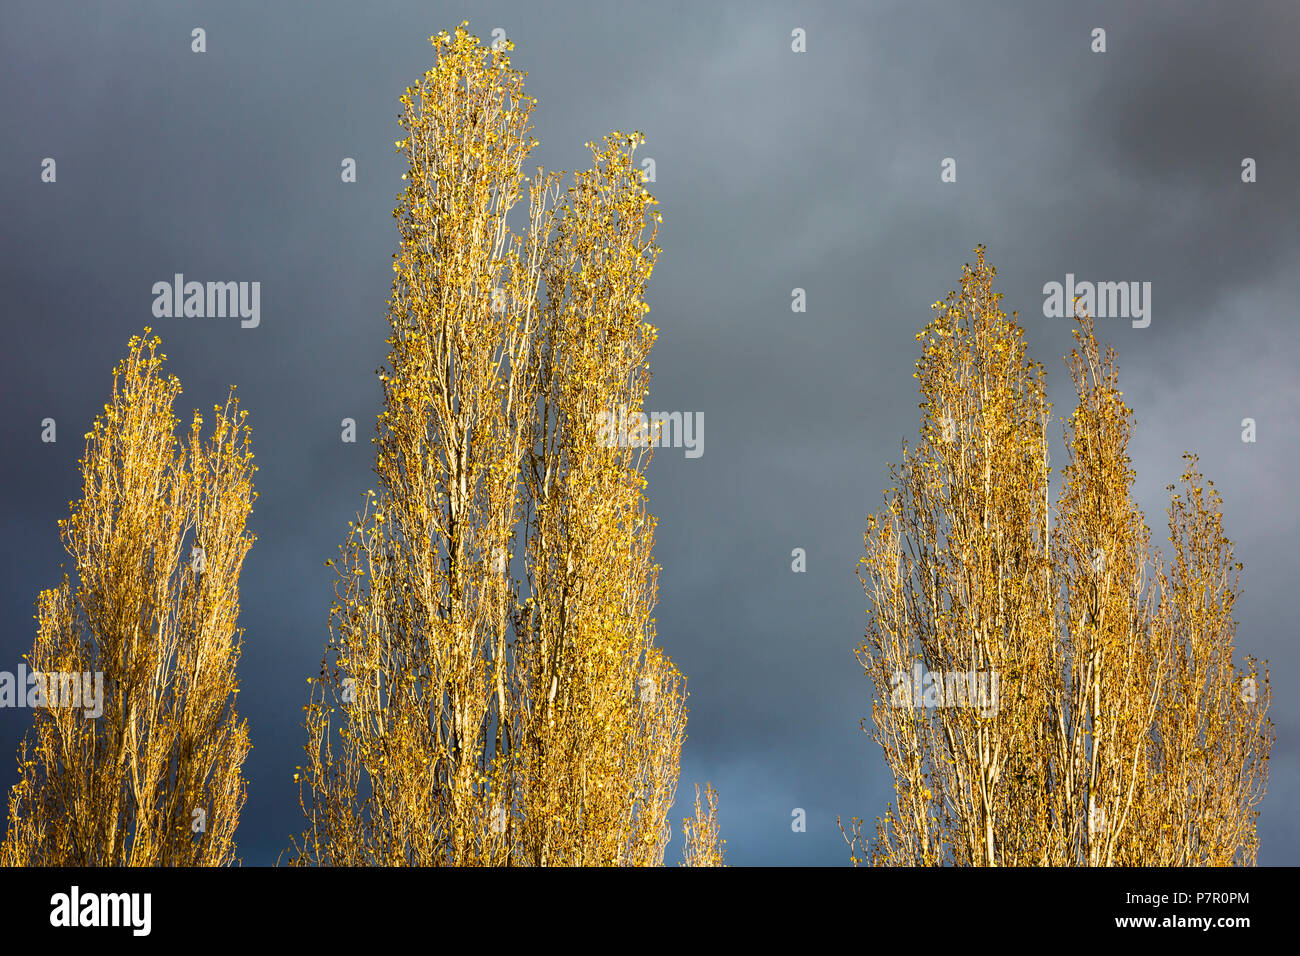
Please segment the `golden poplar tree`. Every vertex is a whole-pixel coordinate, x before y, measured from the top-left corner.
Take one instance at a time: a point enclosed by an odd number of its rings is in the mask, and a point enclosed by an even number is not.
[[[701,803],[698,783],[695,789],[694,817],[683,819],[684,843],[683,866],[694,867],[725,867],[725,840],[721,838],[717,815],[717,791],[710,785],[706,784],[705,801]]]
[[[147,328],[115,371],[112,399],[86,436],[82,496],[59,526],[77,578],[41,593],[38,604],[38,633],[26,666],[44,677],[45,692],[19,756],[19,781],[10,794],[7,830],[0,857],[5,865],[116,866],[225,865],[234,861],[234,834],[246,794],[241,766],[250,746],[245,722],[235,713],[236,669],[242,642],[238,621],[240,568],[255,537],[244,527],[255,497],[250,435],[232,388],[224,406],[216,406],[214,431],[204,440],[202,415],[195,411],[186,441],[178,439],[172,407],[181,389],[177,378],[165,375],[159,341]],[[69,706],[68,689],[82,689],[79,705]]]
[[[644,288],[656,256],[653,204],[632,158],[641,136],[615,133],[593,149],[594,164],[565,191],[557,173],[524,177],[534,105],[504,47],[488,49],[461,27],[432,38],[437,63],[401,98],[408,185],[394,214],[400,226],[376,459],[378,483],[343,550],[330,645],[306,709],[307,763],[297,775],[308,828],[294,846],[295,862],[316,864],[513,865],[660,864],[667,843],[686,713],[684,680],[653,642],[657,570],[652,557],[654,520],[646,508],[644,470],[651,452],[641,437],[601,430],[610,413],[637,416],[646,395],[654,328],[645,322]],[[506,218],[526,192],[524,228],[514,232]]]
[[[1176,564],[1166,572],[1130,493],[1134,474],[1127,453],[1133,415],[1122,400],[1113,350],[1100,350],[1089,318],[1081,317],[1069,363],[1078,403],[1066,426],[1067,459],[1057,503],[1050,502],[1047,432],[1050,415],[1041,366],[1027,358],[1021,327],[1001,313],[983,247],[918,339],[924,344],[918,367],[924,414],[920,443],[905,448],[882,512],[869,517],[860,575],[870,600],[866,637],[857,654],[874,686],[873,731],[894,777],[896,796],[868,841],[856,820],[845,832],[854,862],[912,865],[1116,865],[1253,862],[1255,807],[1263,795],[1271,736],[1267,671],[1260,686],[1252,658],[1234,666],[1231,609],[1238,584],[1230,544],[1222,534],[1218,495],[1206,496],[1194,466],[1169,512]]]
[[[655,521],[646,509],[644,471],[653,450],[634,423],[648,390],[648,355],[657,331],[645,321],[644,287],[655,262],[653,199],[645,190],[631,156],[641,137],[615,133],[594,150],[594,168],[577,175],[544,260],[545,301],[538,344],[534,428],[523,472],[526,503],[524,558],[528,587],[518,628],[519,762],[520,835],[523,858],[534,864],[653,864],[663,862],[685,720],[682,678],[653,643],[658,569],[651,554]]]
[[[1067,453],[1053,542],[1060,625],[1055,649],[1049,723],[1055,732],[1052,770],[1056,784],[1049,796],[1050,839],[1042,863],[1141,864],[1131,854],[1138,849],[1132,818],[1156,708],[1162,699],[1167,652],[1153,623],[1153,592],[1146,587],[1153,556],[1144,519],[1130,495],[1134,474],[1126,450],[1132,431],[1132,414],[1121,398],[1113,349],[1102,355],[1087,317],[1073,333],[1077,343],[1068,360],[1078,404],[1066,428]]]
[[[1212,481],[1203,480],[1196,457],[1190,453],[1178,486],[1170,485],[1169,524],[1173,563],[1158,576],[1162,599],[1156,625],[1163,643],[1171,648],[1163,693],[1148,746],[1137,832],[1144,838],[1140,859],[1146,865],[1254,865],[1257,855],[1256,810],[1266,790],[1270,749],[1274,734],[1266,713],[1271,699],[1267,665],[1247,655],[1239,667],[1233,663],[1236,624],[1232,617],[1242,565],[1234,560],[1232,543],[1222,533],[1222,503]]]

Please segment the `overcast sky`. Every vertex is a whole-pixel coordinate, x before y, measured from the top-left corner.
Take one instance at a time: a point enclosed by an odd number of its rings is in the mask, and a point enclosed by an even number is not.
[[[185,391],[177,412],[212,406],[236,382],[254,432],[259,497],[242,585],[241,709],[250,722],[249,793],[237,838],[245,864],[271,864],[301,826],[292,774],[302,755],[301,708],[325,640],[334,553],[373,478],[369,439],[378,410],[399,181],[397,97],[432,64],[429,36],[467,19],[479,37],[506,30],[536,108],[537,163],[571,170],[589,160],[583,144],[615,129],[644,131],[663,219],[648,316],[660,329],[649,408],[704,414],[704,455],[661,449],[650,471],[651,507],[659,517],[660,641],[690,677],[691,711],[675,820],[685,815],[692,781],[715,783],[729,863],[845,865],[836,815],[875,818],[891,792],[880,752],[858,726],[870,709],[870,685],[852,656],[864,630],[866,599],[854,575],[866,513],[877,507],[902,439],[918,432],[914,336],[984,242],[1008,311],[1018,308],[1033,355],[1046,364],[1057,414],[1068,412],[1069,320],[1043,317],[1043,284],[1077,280],[1151,282],[1151,325],[1098,319],[1099,336],[1118,348],[1123,393],[1136,413],[1137,496],[1162,544],[1166,488],[1192,449],[1225,498],[1225,527],[1245,565],[1237,648],[1270,660],[1278,738],[1260,823],[1262,864],[1300,864],[1297,744],[1296,564],[1297,300],[1300,6],[1293,2],[1130,2],[556,3],[336,2],[83,3],[7,0],[0,38],[0,286],[6,315],[2,370],[0,669],[13,671],[32,644],[35,596],[60,578],[58,523],[81,490],[77,460],[130,336],[152,324]],[[173,277],[261,282],[261,325],[245,330],[236,319],[153,319],[151,286]],[[0,710],[0,785],[7,795],[29,710]],[[359,422],[359,442],[340,442],[341,418]],[[807,549],[807,573],[791,573],[794,547]],[[956,159],[957,182],[940,182],[940,162]],[[343,158],[356,159],[357,182],[340,182]],[[58,442],[40,441],[44,418],[57,420]],[[1257,442],[1241,442],[1244,417],[1257,420]],[[1258,182],[1242,183],[1244,157],[1257,161]],[[57,182],[41,182],[43,158],[56,159]],[[807,312],[791,312],[793,288],[806,289]],[[791,832],[793,809],[807,811],[807,833]],[[206,53],[191,52],[193,28],[206,30]],[[806,53],[791,51],[793,29],[806,30]],[[1096,27],[1106,29],[1106,53],[1091,52]]]

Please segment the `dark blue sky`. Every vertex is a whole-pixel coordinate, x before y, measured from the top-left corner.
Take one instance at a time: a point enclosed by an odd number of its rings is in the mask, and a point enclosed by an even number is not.
[[[1300,7],[1293,3],[1108,2],[580,3],[60,3],[8,0],[0,33],[0,285],[5,311],[0,519],[4,534],[0,669],[13,670],[32,643],[35,596],[61,573],[57,523],[79,491],[81,436],[108,397],[112,371],[130,336],[153,324],[185,389],[179,412],[212,405],[236,382],[254,432],[260,493],[242,587],[241,709],[250,721],[249,795],[238,838],[245,863],[272,863],[300,824],[292,773],[301,756],[301,709],[326,636],[332,557],[368,487],[395,234],[397,98],[433,61],[428,37],[465,19],[480,37],[505,29],[536,98],[537,163],[570,170],[588,161],[583,143],[614,129],[645,131],[664,221],[649,299],[659,331],[650,408],[705,414],[704,455],[661,450],[650,471],[651,506],[659,517],[660,641],[690,677],[691,712],[676,819],[685,814],[693,780],[716,784],[730,863],[846,864],[835,815],[875,817],[890,795],[882,759],[857,722],[870,711],[869,685],[854,660],[867,602],[854,576],[866,513],[877,506],[902,438],[917,433],[914,336],[981,241],[1048,377],[1058,414],[1068,412],[1068,321],[1043,317],[1043,284],[1078,279],[1152,283],[1151,325],[1099,320],[1100,337],[1118,347],[1124,395],[1136,412],[1137,493],[1159,544],[1165,540],[1165,486],[1179,477],[1182,451],[1194,450],[1225,498],[1226,528],[1245,564],[1238,646],[1271,661],[1278,740],[1261,825],[1261,864],[1300,864],[1296,821],[1298,666],[1291,600],[1296,568],[1297,268]],[[261,282],[261,325],[243,330],[235,319],[152,319],[152,285],[179,272],[193,279]],[[14,783],[13,754],[31,714],[0,710],[0,788]],[[358,443],[339,442],[341,418],[359,422]],[[1258,161],[1258,183],[1241,183],[1242,158]],[[1257,419],[1258,442],[1241,443],[1242,418]],[[808,573],[790,572],[794,547],[807,549]],[[357,160],[357,183],[339,181],[343,157]],[[57,160],[57,183],[40,182],[42,158]],[[45,417],[58,421],[58,443],[40,442]],[[944,157],[957,159],[957,182],[939,181]],[[1093,28],[1107,29],[1107,52],[1090,52]],[[193,28],[206,29],[207,53],[190,52]],[[807,312],[790,311],[792,288],[806,289]],[[792,809],[807,810],[807,833],[791,832]],[[807,53],[790,50],[795,27],[807,31]]]

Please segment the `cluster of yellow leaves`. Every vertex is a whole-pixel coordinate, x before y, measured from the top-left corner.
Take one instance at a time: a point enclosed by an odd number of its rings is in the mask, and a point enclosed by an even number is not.
[[[655,339],[643,293],[656,257],[654,199],[643,187],[632,153],[643,137],[616,131],[592,148],[593,164],[564,189],[560,173],[525,175],[534,105],[508,58],[509,44],[488,50],[462,26],[432,38],[436,65],[401,97],[406,187],[394,212],[401,234],[389,311],[389,361],[379,373],[385,398],[375,441],[379,486],[343,548],[332,641],[307,708],[308,762],[298,775],[309,827],[296,851],[298,862],[342,864],[658,864],[663,858],[686,718],[684,679],[653,642],[658,568],[652,558],[654,523],[643,494],[649,450],[599,441],[598,415],[621,406],[638,410],[648,390],[648,353]],[[526,218],[517,232],[506,217],[527,194]]]
[[[1113,349],[1101,353],[1089,319],[1081,318],[1069,364],[1078,402],[1065,427],[1069,458],[1055,507],[1050,504],[1047,428],[1050,416],[1041,365],[1028,359],[1022,329],[1001,312],[981,246],[974,266],[963,267],[960,290],[933,304],[934,319],[916,338],[923,345],[915,376],[922,386],[922,441],[905,452],[882,511],[869,517],[859,575],[871,600],[866,638],[857,655],[875,687],[873,730],[894,776],[897,796],[868,844],[856,819],[846,833],[854,862],[998,865],[1165,865],[1253,863],[1255,807],[1263,795],[1272,736],[1267,676],[1247,701],[1242,682],[1256,688],[1256,662],[1232,663],[1236,572],[1215,492],[1205,495],[1194,458],[1169,511],[1175,564],[1167,571],[1149,545],[1149,532],[1130,494],[1134,475],[1127,452],[1133,416],[1122,399]],[[915,707],[895,699],[894,688],[918,663],[931,674],[981,673],[999,676],[998,696],[992,707]]]
[[[232,390],[224,406],[214,406],[215,428],[205,441],[202,415],[194,412],[187,442],[178,441],[172,407],[181,390],[176,377],[164,376],[160,340],[146,331],[129,342],[129,355],[115,370],[112,399],[87,434],[82,467],[83,493],[59,528],[77,577],[39,595],[38,634],[27,662],[38,673],[102,674],[102,715],[88,716],[85,707],[47,707],[36,711],[34,728],[21,748],[19,781],[10,795],[8,827],[0,858],[6,865],[226,865],[234,859],[234,833],[246,793],[241,767],[249,747],[246,723],[235,714],[236,666],[240,653],[238,579],[243,560],[255,537],[244,528],[255,498],[250,433]]]

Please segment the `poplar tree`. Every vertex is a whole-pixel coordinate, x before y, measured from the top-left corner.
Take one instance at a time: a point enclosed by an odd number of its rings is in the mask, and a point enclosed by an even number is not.
[[[721,839],[717,815],[717,791],[710,785],[706,785],[704,803],[700,798],[700,790],[697,783],[695,791],[694,817],[683,819],[684,843],[683,866],[696,867],[725,867],[725,840]]]
[[[656,260],[654,204],[632,159],[640,134],[613,133],[592,148],[593,165],[564,189],[560,173],[525,175],[534,105],[509,60],[510,43],[487,49],[462,26],[432,38],[437,63],[401,98],[408,185],[395,212],[401,238],[396,260],[375,467],[378,480],[342,552],[330,643],[306,707],[307,761],[297,776],[307,827],[292,849],[297,864],[642,865],[663,862],[686,717],[684,679],[653,641],[658,568],[652,557],[654,522],[644,496],[648,443],[599,440],[601,416],[622,405],[639,414],[649,384],[648,355],[657,331],[645,321],[644,288]],[[517,232],[506,221],[516,204],[527,208]]]
[[[224,406],[214,406],[215,427],[206,439],[196,410],[185,441],[177,438],[173,405],[181,390],[179,380],[165,374],[159,339],[145,330],[116,369],[111,400],[86,436],[82,495],[59,528],[76,576],[39,595],[36,640],[25,662],[53,688],[56,674],[103,690],[94,708],[46,698],[19,752],[19,780],[11,792],[0,862],[15,866],[220,866],[235,861],[234,835],[246,794],[242,765],[250,746],[246,723],[235,710],[242,631],[238,626],[240,568],[255,537],[245,527],[255,497],[250,433],[232,387]]]
[[[917,339],[923,343],[917,370],[923,401],[921,441],[905,449],[883,509],[869,518],[859,575],[870,600],[866,638],[856,653],[874,687],[871,729],[894,779],[895,798],[868,839],[857,819],[844,829],[853,862],[911,865],[1168,865],[1254,863],[1256,854],[1255,819],[1266,785],[1270,741],[1268,672],[1250,656],[1235,664],[1233,608],[1241,569],[1222,530],[1221,501],[1192,458],[1168,512],[1174,564],[1165,567],[1131,493],[1134,474],[1127,451],[1134,420],[1120,393],[1115,353],[1098,345],[1090,317],[1080,316],[1069,366],[1077,400],[1065,430],[1067,457],[1057,503],[1050,503],[1049,418],[1042,367],[1028,358],[1021,328],[1001,312],[983,247]]]

